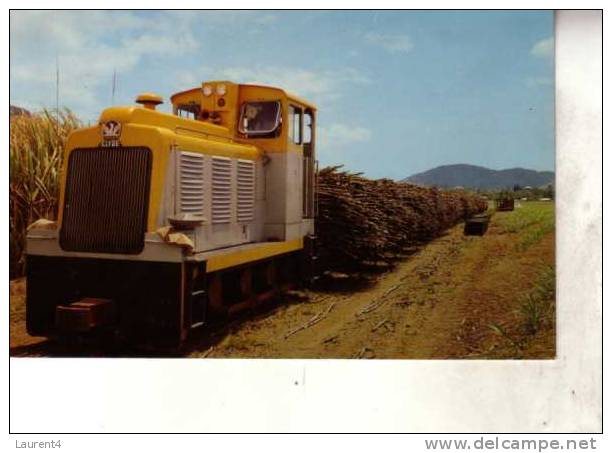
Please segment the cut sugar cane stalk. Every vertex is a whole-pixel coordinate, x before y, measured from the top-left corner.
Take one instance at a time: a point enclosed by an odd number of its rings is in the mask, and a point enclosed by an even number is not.
[[[285,339],[286,339],[298,332],[305,329],[310,327],[316,324],[325,318],[333,308],[335,305],[335,303],[331,303],[327,309],[319,313],[314,316],[305,324],[289,332],[285,335]]]

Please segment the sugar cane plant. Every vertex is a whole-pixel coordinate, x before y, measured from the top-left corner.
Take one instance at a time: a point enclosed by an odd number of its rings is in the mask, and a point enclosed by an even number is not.
[[[62,161],[62,152],[68,136],[73,130],[81,125],[78,119],[68,110],[57,112],[45,110],[36,114],[24,113],[11,115],[10,122],[9,164],[10,169],[9,198],[10,229],[9,233],[10,253],[10,279],[23,274],[24,263],[23,252],[27,226],[39,218],[55,219],[57,210],[59,177]]]

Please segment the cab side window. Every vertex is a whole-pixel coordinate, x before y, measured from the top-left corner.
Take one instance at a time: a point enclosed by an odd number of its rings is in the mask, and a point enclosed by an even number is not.
[[[289,131],[288,138],[292,143],[297,145],[302,144],[303,127],[302,124],[303,112],[301,108],[291,105],[289,107]]]
[[[307,110],[304,114],[303,123],[303,135],[302,140],[304,144],[309,144],[312,142],[313,128],[313,121],[312,112]]]
[[[243,104],[241,111],[241,117],[239,125],[239,131],[251,138],[266,138],[275,137],[280,129],[281,121],[281,105],[279,101],[262,101],[258,102],[247,102]]]
[[[175,112],[176,115],[183,118],[193,119],[197,119],[200,112],[200,107],[192,102],[188,104],[180,104],[176,107]]]

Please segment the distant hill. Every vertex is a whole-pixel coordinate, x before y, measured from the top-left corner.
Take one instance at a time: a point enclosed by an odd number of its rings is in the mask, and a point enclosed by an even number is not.
[[[483,167],[465,164],[450,165],[440,166],[430,170],[410,176],[402,181],[428,186],[449,187],[461,186],[467,188],[490,189],[498,189],[511,188],[515,185],[537,187],[545,186],[554,182],[554,172],[548,171],[537,171],[528,169],[516,168],[501,170],[494,170]]]
[[[15,115],[16,116],[21,115],[30,116],[31,114],[29,111],[23,108],[16,106],[10,105],[9,108],[9,115],[11,116]]]

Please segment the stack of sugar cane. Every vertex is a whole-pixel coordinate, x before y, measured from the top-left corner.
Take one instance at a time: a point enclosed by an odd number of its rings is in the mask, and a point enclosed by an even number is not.
[[[407,248],[431,239],[439,235],[445,230],[473,214],[486,210],[488,204],[481,197],[462,190],[443,191],[385,179],[373,180],[341,170],[338,166],[321,169],[318,175],[318,209],[317,232],[320,254],[325,266],[330,267],[359,265],[363,263],[383,261]]]

